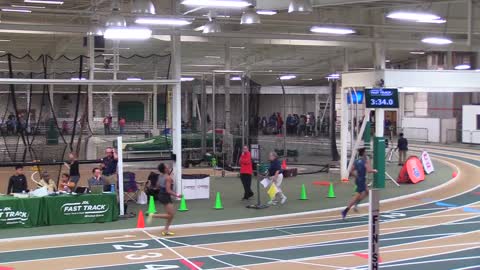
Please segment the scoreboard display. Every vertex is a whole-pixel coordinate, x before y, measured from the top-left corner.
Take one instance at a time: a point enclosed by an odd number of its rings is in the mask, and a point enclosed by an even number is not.
[[[371,89],[365,89],[365,99],[367,108],[376,109],[395,109],[399,108],[398,89],[388,88],[373,88]]]

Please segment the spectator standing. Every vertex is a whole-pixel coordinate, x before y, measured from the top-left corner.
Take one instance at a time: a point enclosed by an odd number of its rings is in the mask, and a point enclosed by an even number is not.
[[[108,147],[105,151],[106,155],[101,161],[101,169],[102,175],[105,180],[106,184],[110,185],[112,184],[116,184],[117,182],[117,170],[118,156],[116,152],[112,147]]]
[[[305,115],[301,115],[299,119],[299,123],[297,129],[297,135],[300,136],[303,134],[305,134],[306,124],[306,119]]]
[[[239,163],[240,163],[240,176],[244,190],[244,195],[242,199],[243,200],[247,200],[251,198],[254,194],[252,190],[251,189],[251,184],[252,180],[253,168],[251,154],[249,151],[248,146],[243,146],[242,152]]]
[[[23,166],[16,166],[15,169],[15,173],[14,175],[10,177],[7,190],[7,194],[16,193],[21,193],[25,191],[26,192],[28,191],[27,180],[24,174],[23,173]]]
[[[104,129],[105,135],[107,135],[111,134],[112,117],[110,113],[108,116],[107,116],[103,119]]]
[[[280,113],[281,112],[277,112],[277,131],[280,135],[282,133],[283,123],[284,125],[283,119]]]
[[[119,125],[120,135],[123,135],[124,134],[124,130],[126,123],[126,119],[123,117],[122,116],[119,120],[118,125]]]
[[[399,166],[403,166],[404,162],[405,164],[408,148],[408,140],[405,138],[403,133],[400,133],[399,136],[400,136],[397,143],[397,149],[399,152]]]
[[[68,155],[69,160],[63,164],[69,169],[69,174],[70,182],[74,183],[76,188],[76,186],[80,178],[79,166],[79,162],[76,153],[72,152]]]

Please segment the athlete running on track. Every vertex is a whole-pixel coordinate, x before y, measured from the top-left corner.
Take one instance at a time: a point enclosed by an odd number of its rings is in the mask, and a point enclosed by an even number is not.
[[[365,148],[360,148],[358,151],[358,159],[355,161],[350,173],[352,175],[356,175],[356,181],[355,179],[356,189],[356,193],[352,199],[349,204],[341,213],[342,219],[346,218],[347,214],[352,207],[354,207],[354,211],[356,211],[357,205],[367,196],[368,192],[366,181],[366,173],[377,173],[377,170],[373,169],[366,153]]]

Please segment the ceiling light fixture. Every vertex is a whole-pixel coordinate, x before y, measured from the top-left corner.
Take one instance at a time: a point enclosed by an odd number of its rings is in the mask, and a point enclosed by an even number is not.
[[[468,64],[462,64],[455,66],[454,69],[457,70],[467,70],[471,69],[471,66]]]
[[[221,57],[219,56],[212,56],[208,55],[203,57],[207,58],[216,59],[221,59]]]
[[[231,77],[230,80],[233,81],[241,81],[242,80],[241,77],[237,76],[233,77]]]
[[[12,4],[11,7],[16,8],[25,8],[29,9],[27,8],[38,9],[43,9],[46,7],[42,6],[36,6],[18,5]]]
[[[88,32],[87,31],[87,35],[99,36],[103,36],[105,32],[105,29],[98,24],[96,23],[94,24],[92,24]]]
[[[430,37],[422,39],[423,44],[424,43],[436,45],[447,45],[453,43],[453,41],[449,39],[441,37]]]
[[[164,25],[177,26],[181,26],[188,25],[192,23],[192,19],[179,18],[175,18],[147,17],[140,17],[142,18],[137,18],[134,22],[138,24],[153,25]]]
[[[44,4],[48,4],[63,5],[64,1],[45,0],[24,0],[25,3],[29,3]]]
[[[340,74],[334,73],[335,74],[331,74],[326,77],[326,79],[331,80],[339,80],[341,76]]]
[[[280,77],[280,80],[289,80],[294,79],[297,77],[294,75],[284,75]]]
[[[289,5],[288,12],[289,13],[309,13],[313,11],[311,0],[291,0]]]
[[[253,7],[249,7],[248,9],[244,11],[241,17],[240,24],[250,24],[248,25],[255,24],[260,24],[261,22],[260,16],[256,13]]]
[[[127,78],[127,81],[139,81],[144,80],[142,78],[130,77],[132,78]]]
[[[388,13],[386,17],[392,19],[400,20],[417,22],[422,23],[445,23],[446,21],[439,16],[431,13],[421,12],[399,11]]]
[[[203,32],[205,34],[220,33],[221,31],[221,27],[220,25],[215,18],[211,18],[211,20],[204,25]]]
[[[181,81],[184,82],[189,82],[195,80],[195,78],[191,77],[181,77]]]
[[[148,14],[152,15],[156,14],[155,6],[153,5],[152,1],[148,0],[133,0],[132,5],[131,12],[134,14]]]
[[[1,11],[6,12],[11,12],[26,13],[30,13],[33,11],[26,9],[16,9],[6,8],[2,8]]]
[[[276,10],[257,10],[256,13],[260,15],[263,15],[270,16],[278,14],[278,11]]]
[[[421,20],[416,22],[422,23],[426,23],[441,24],[445,23],[448,21],[445,19],[443,19],[439,18],[441,19],[429,20]]]
[[[251,5],[251,3],[246,1],[228,0],[185,0],[180,3],[184,5],[195,6],[202,6],[206,7],[223,8],[242,8],[247,7]]]
[[[422,55],[427,54],[423,51],[411,51],[410,54],[415,55]]]
[[[145,28],[129,28],[122,27],[118,28],[109,28],[105,31],[104,36],[105,39],[120,40],[145,40],[150,38],[152,34],[152,30]]]
[[[105,24],[106,27],[126,27],[127,24],[125,18],[121,15],[118,12],[118,10],[114,10],[114,14],[111,14],[113,15],[109,17]]]
[[[346,28],[330,27],[314,26],[310,28],[310,31],[316,33],[332,34],[341,35],[346,35],[356,33],[355,30]]]

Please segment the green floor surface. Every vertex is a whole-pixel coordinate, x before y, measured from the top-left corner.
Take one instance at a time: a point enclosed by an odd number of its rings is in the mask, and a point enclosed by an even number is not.
[[[178,212],[173,224],[184,224],[246,218],[250,218],[295,213],[339,207],[346,205],[353,193],[354,185],[336,182],[335,187],[336,198],[332,199],[327,198],[328,187],[324,186],[313,185],[313,181],[328,181],[327,174],[316,174],[314,175],[304,175],[293,178],[284,179],[282,187],[288,199],[285,205],[271,207],[261,210],[248,209],[244,207],[257,201],[243,202],[239,199],[243,196],[243,189],[239,178],[227,177],[223,178],[218,176],[211,180],[211,195],[210,200],[195,200],[187,201],[189,212]],[[50,234],[71,233],[119,229],[131,229],[136,227],[137,218],[133,218],[109,223],[79,224],[13,229],[0,229],[0,239],[19,237],[37,236]],[[414,193],[432,188],[448,181],[452,174],[452,169],[443,163],[434,161],[436,171],[424,181],[416,185],[409,184],[396,187],[391,181],[387,180],[386,187],[381,193],[382,199],[391,198]],[[224,210],[214,210],[215,192],[221,192]],[[131,202],[128,207],[128,211],[137,213],[140,209],[146,212],[148,205],[138,205]],[[400,169],[396,164],[388,164],[387,169],[389,174],[396,178]],[[302,183],[306,185],[309,200],[299,201]],[[147,227],[154,226],[160,226],[164,224],[164,220],[155,220],[150,224],[146,224]],[[266,191],[261,189],[261,199],[264,204],[267,200]],[[163,212],[162,206],[157,203],[156,207],[158,212]],[[255,181],[252,187],[256,191]]]

